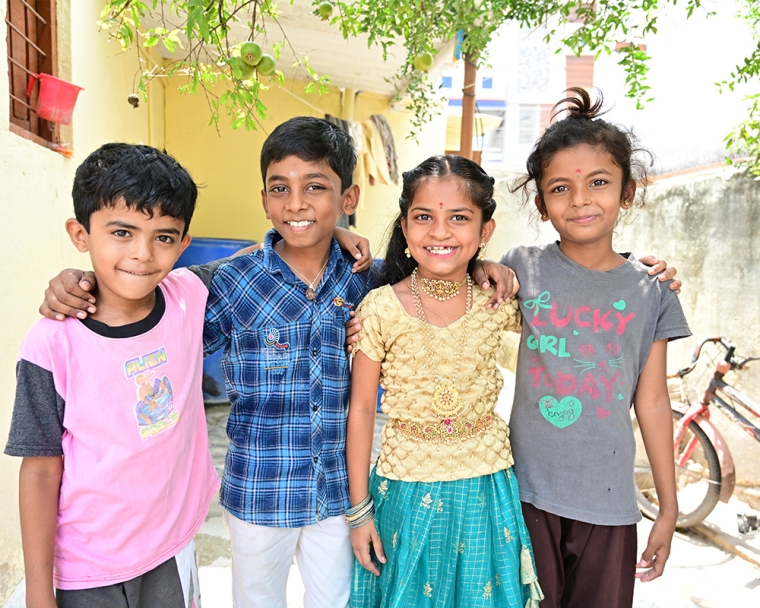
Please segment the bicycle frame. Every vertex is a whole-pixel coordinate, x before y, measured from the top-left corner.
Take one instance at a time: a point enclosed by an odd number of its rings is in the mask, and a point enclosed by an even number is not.
[[[760,417],[760,405],[720,379],[713,379],[710,384],[712,400],[727,416],[742,427],[749,436],[760,442],[760,430],[751,422],[726,401],[720,397],[716,391],[720,390],[733,400],[737,402],[756,416]]]
[[[696,349],[690,366],[680,370],[673,375],[682,378],[693,370],[698,360],[703,346],[708,342],[720,343],[726,350],[726,354],[722,362],[718,363],[701,402],[690,405],[672,402],[675,409],[683,414],[674,437],[674,449],[676,453],[690,422],[695,421],[713,444],[717,453],[721,469],[721,483],[720,500],[726,502],[731,498],[735,485],[735,468],[733,458],[723,436],[710,420],[709,406],[714,403],[734,422],[740,425],[751,437],[760,442],[760,430],[734,407],[732,403],[737,403],[760,418],[760,405],[724,381],[724,375],[730,369],[742,369],[747,362],[758,359],[758,357],[749,357],[739,361],[733,359],[737,347],[722,337],[706,338]],[[676,465],[683,466],[688,461],[698,442],[697,437],[692,437],[685,449],[676,461]],[[721,394],[729,399],[724,399]]]
[[[705,434],[715,448],[719,460],[721,472],[721,485],[719,499],[723,502],[728,502],[733,493],[735,486],[735,464],[727,443],[720,432],[710,419],[710,412],[709,407],[701,403],[690,405],[674,401],[670,403],[674,410],[681,412],[683,416],[679,422],[674,437],[674,453],[682,440],[690,422],[694,421]],[[691,456],[698,442],[694,435],[676,462],[679,466],[684,466]]]

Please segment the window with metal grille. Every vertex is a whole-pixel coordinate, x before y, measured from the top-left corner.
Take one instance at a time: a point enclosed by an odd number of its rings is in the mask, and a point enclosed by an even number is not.
[[[58,130],[57,125],[37,117],[35,111],[38,87],[34,87],[31,96],[27,98],[27,91],[30,75],[42,73],[56,75],[57,69],[56,42],[56,0],[7,0],[7,11],[6,16],[11,130],[21,135],[45,145],[58,142]]]

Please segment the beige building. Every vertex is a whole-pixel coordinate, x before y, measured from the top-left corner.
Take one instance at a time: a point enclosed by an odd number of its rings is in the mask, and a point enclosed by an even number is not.
[[[329,25],[312,16],[309,0],[297,0],[285,19],[294,46],[301,40],[312,57],[311,65],[321,73],[328,72],[334,84],[324,96],[304,94],[304,81],[288,79],[283,86],[272,86],[263,98],[270,111],[258,132],[231,131],[222,117],[219,132],[208,126],[209,110],[204,97],[178,94],[179,81],[161,80],[149,85],[149,101],[134,109],[126,100],[135,85],[138,54],[134,49],[125,53],[96,26],[104,2],[97,0],[7,0],[0,4],[0,35],[9,43],[1,48],[11,78],[0,78],[0,97],[8,101],[7,111],[0,113],[0,202],[5,218],[0,229],[5,252],[2,304],[7,316],[0,342],[0,441],[6,442],[14,396],[14,367],[19,346],[27,328],[38,319],[38,309],[48,280],[64,267],[88,267],[88,259],[77,253],[64,232],[64,222],[72,213],[70,194],[74,171],[86,155],[105,142],[116,141],[143,143],[166,149],[188,168],[202,186],[197,212],[190,231],[194,236],[261,239],[269,226],[260,205],[259,149],[269,130],[294,115],[333,116],[360,122],[375,114],[384,114],[393,131],[400,170],[408,169],[430,155],[444,150],[445,122],[430,124],[417,143],[407,139],[411,115],[392,106],[393,89],[383,78],[390,75],[400,59],[383,64],[379,51],[367,49],[366,41],[345,42]],[[1,455],[0,464],[0,606],[24,577],[18,514],[18,470],[21,460]],[[70,126],[62,126],[53,131],[26,106],[35,104],[36,96],[27,99],[24,91],[30,71],[51,73],[82,87]],[[357,230],[371,238],[374,251],[378,251],[384,231],[396,209],[397,184],[366,186],[364,200],[359,210]],[[161,62],[160,56],[143,56],[146,62]]]

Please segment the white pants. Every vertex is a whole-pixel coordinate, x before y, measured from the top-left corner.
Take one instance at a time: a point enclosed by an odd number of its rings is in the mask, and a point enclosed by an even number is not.
[[[305,591],[303,608],[348,608],[354,556],[350,539],[350,531],[343,516],[336,516],[302,528],[285,528],[260,526],[242,521],[225,510],[222,516],[231,536],[233,604],[234,608],[286,608],[286,585],[294,554],[303,580]]]

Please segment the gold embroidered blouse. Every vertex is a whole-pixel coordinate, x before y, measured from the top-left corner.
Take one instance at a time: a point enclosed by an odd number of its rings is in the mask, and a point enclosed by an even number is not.
[[[418,319],[405,310],[390,286],[384,286],[369,293],[356,311],[362,322],[362,332],[352,352],[362,351],[372,360],[381,362],[382,410],[390,419],[383,429],[381,450],[377,463],[377,473],[387,478],[408,481],[448,481],[486,475],[508,468],[513,464],[507,424],[493,411],[504,380],[495,363],[503,333],[520,328],[520,314],[514,300],[496,310],[486,309],[485,304],[490,294],[473,284],[473,301],[468,320],[466,344],[457,370],[456,387],[463,399],[463,408],[457,416],[443,419],[431,410],[430,404],[436,385],[433,374],[428,370],[429,356],[423,348],[423,334]],[[455,353],[462,340],[460,319],[443,329],[432,325],[433,363],[440,381],[452,378],[456,369]]]

